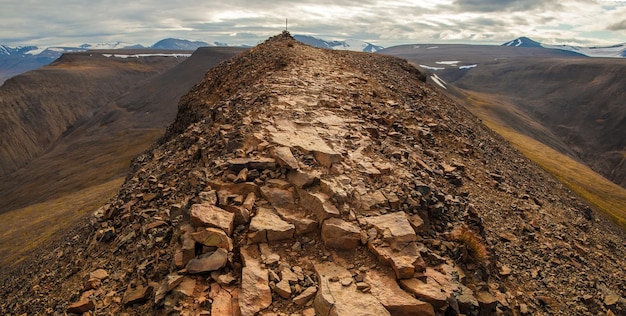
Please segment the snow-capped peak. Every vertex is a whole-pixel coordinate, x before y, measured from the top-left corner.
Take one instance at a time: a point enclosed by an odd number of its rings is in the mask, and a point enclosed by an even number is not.
[[[599,57],[622,58],[626,57],[626,43],[602,47],[588,47],[569,45],[555,45],[543,44],[532,40],[526,37],[521,37],[502,44],[502,46],[519,47],[532,47],[563,50],[576,53],[590,57]]]
[[[293,37],[297,40],[306,44],[317,47],[336,50],[348,50],[353,51],[372,52],[376,52],[383,49],[385,47],[380,46],[370,43],[364,41],[352,39],[342,40],[336,40],[330,41],[307,35],[294,35]]]

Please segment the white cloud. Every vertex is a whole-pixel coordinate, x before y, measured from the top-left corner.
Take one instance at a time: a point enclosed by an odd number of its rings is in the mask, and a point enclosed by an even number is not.
[[[47,45],[63,43],[81,44],[87,42],[119,41],[134,42],[149,45],[164,37],[175,37],[212,42],[217,41],[238,44],[254,44],[283,30],[285,18],[289,18],[290,32],[314,35],[327,38],[358,38],[387,46],[401,43],[448,42],[501,43],[519,36],[526,36],[548,43],[576,42],[597,45],[626,42],[625,20],[626,2],[595,0],[427,0],[423,1],[397,0],[388,1],[378,0],[304,0],[296,2],[288,0],[263,1],[241,0],[218,1],[210,0],[93,1],[88,3],[77,0],[0,0],[0,44],[26,44]]]

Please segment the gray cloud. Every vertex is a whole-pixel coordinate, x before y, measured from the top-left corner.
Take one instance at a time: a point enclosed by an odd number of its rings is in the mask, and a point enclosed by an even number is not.
[[[622,21],[612,24],[607,27],[608,30],[617,31],[622,30],[626,30],[626,20],[622,20]]]
[[[555,1],[529,0],[433,0],[420,2],[408,0],[387,1],[379,0],[279,0],[272,1],[236,0],[223,1],[205,0],[160,0],[140,1],[114,0],[85,2],[81,0],[0,0],[0,44],[18,45],[23,44],[48,45],[93,43],[119,41],[149,45],[165,37],[174,37],[211,42],[218,41],[233,44],[255,44],[283,30],[285,18],[289,18],[289,28],[292,33],[305,34],[331,39],[358,38],[386,46],[398,44],[431,41],[474,41],[498,44],[518,36],[528,36],[537,40],[581,37],[582,41],[611,42],[623,42],[624,20],[619,14],[604,14],[616,8],[607,9],[595,0],[561,0]],[[590,33],[604,32],[601,38],[582,38]],[[606,17],[601,25],[597,25],[597,15]],[[564,28],[581,31],[563,32]]]
[[[460,11],[473,11],[486,12],[509,11],[524,11],[545,5],[546,1],[542,0],[455,0],[454,3]]]

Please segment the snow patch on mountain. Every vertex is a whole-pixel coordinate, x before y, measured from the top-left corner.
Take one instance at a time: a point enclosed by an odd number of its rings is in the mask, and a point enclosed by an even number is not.
[[[502,44],[502,46],[518,47],[531,47],[551,49],[556,49],[575,53],[590,57],[626,58],[626,43],[602,47],[588,47],[569,45],[555,45],[543,44],[532,40],[526,37],[521,37],[519,38]]]
[[[354,39],[340,40],[326,40],[311,36],[307,35],[294,35],[293,37],[297,40],[308,45],[321,48],[337,50],[362,51],[360,52],[376,52],[385,48],[368,42]]]

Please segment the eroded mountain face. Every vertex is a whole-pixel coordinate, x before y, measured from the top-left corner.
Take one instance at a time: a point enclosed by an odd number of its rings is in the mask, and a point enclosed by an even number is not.
[[[298,43],[283,33],[211,70],[179,103],[179,114],[163,139],[137,158],[118,196],[95,213],[88,224],[70,233],[67,240],[43,250],[4,279],[2,313],[47,313],[227,315],[351,315],[552,314],[624,313],[624,235],[614,224],[600,217],[556,181],[511,148],[466,111],[426,86],[423,75],[403,60],[378,55],[317,49]]]

